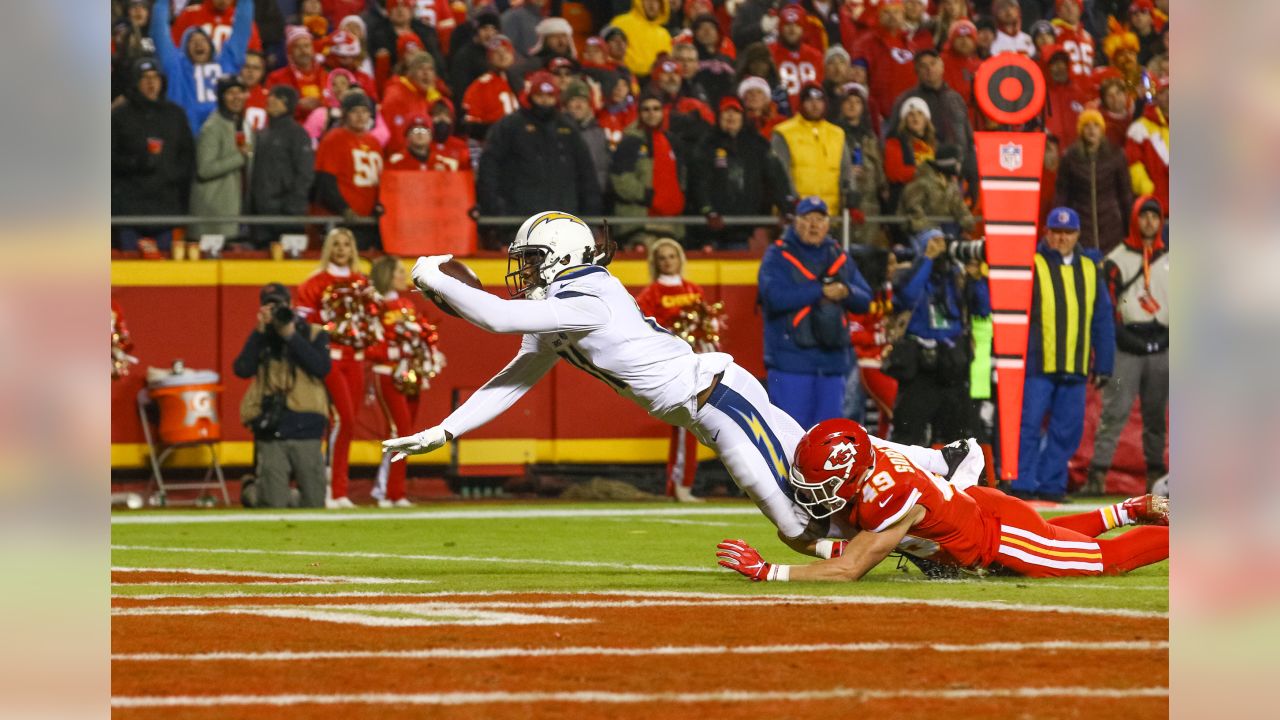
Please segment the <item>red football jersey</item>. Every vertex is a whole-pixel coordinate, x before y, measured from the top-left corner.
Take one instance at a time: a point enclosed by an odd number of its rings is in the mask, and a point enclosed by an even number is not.
[[[1096,47],[1093,37],[1082,25],[1070,26],[1059,20],[1054,21],[1056,41],[1068,54],[1070,58],[1070,69],[1073,76],[1090,76],[1093,70]]]
[[[790,97],[794,109],[798,108],[798,95],[803,84],[810,82],[822,84],[824,74],[824,64],[821,52],[810,45],[802,44],[795,50],[788,49],[781,42],[772,42],[767,45],[777,69],[781,83]]]
[[[918,556],[965,568],[988,564],[999,535],[999,522],[983,512],[977,502],[964,492],[955,490],[948,481],[918,468],[904,455],[888,447],[876,447],[876,463],[865,480],[856,486],[848,519],[859,529],[877,532],[882,531],[897,522],[918,505],[926,509],[923,519],[910,530],[900,547]]]
[[[268,118],[266,111],[266,104],[268,92],[261,84],[248,90],[245,104],[243,130],[257,132],[266,126]]]
[[[473,81],[465,91],[462,103],[462,107],[467,122],[488,125],[495,123],[518,108],[518,101],[504,74],[488,72]]]
[[[340,126],[329,131],[323,136],[316,154],[316,171],[329,173],[335,176],[341,195],[356,213],[367,216],[372,214],[378,195],[378,185],[383,163],[381,148],[377,140],[368,131],[358,134]]]
[[[670,329],[682,310],[704,300],[705,294],[702,288],[694,283],[684,280],[679,285],[666,285],[655,281],[635,298],[644,316],[652,317],[661,326]]]
[[[232,2],[220,13],[215,10],[209,0],[200,3],[189,5],[176,17],[171,28],[174,44],[181,48],[181,37],[189,27],[198,26],[210,37],[216,54],[221,49],[223,42],[231,35],[236,3]],[[252,24],[248,48],[252,50],[261,51],[261,43],[256,22]]]
[[[443,143],[433,142],[431,149],[431,156],[432,170],[447,171],[469,171],[473,169],[470,150],[466,141],[456,136],[451,136]]]

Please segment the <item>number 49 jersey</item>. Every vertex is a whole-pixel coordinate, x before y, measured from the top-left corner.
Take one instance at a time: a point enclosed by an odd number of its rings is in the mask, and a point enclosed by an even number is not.
[[[867,478],[856,488],[850,520],[861,530],[879,532],[896,523],[918,505],[926,509],[923,519],[910,530],[900,547],[914,555],[966,568],[985,563],[992,538],[991,523],[979,506],[969,495],[952,487],[947,480],[919,468],[904,455],[890,448],[877,446],[876,462]]]

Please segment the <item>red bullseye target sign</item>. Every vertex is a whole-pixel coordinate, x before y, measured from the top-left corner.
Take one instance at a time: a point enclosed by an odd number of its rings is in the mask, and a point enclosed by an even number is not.
[[[1042,71],[1032,59],[1018,53],[1004,53],[990,58],[980,65],[974,80],[974,93],[979,106],[985,115],[995,122],[1007,125],[1020,125],[1033,119],[1042,109],[1045,98],[1045,85]]]

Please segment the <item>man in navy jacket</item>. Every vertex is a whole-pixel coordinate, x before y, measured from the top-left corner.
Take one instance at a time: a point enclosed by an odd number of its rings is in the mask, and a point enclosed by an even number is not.
[[[925,445],[944,444],[973,434],[974,417],[969,394],[969,367],[973,356],[968,321],[969,316],[989,316],[991,310],[988,283],[977,271],[978,263],[971,263],[967,281],[961,266],[947,254],[946,237],[935,227],[919,233],[914,239],[917,256],[911,268],[897,278],[894,284],[894,310],[911,312],[904,336],[895,343],[885,372],[899,381],[893,419],[892,441],[899,443]]]
[[[830,222],[826,203],[814,195],[798,202],[795,222],[765,254],[758,275],[759,299],[765,314],[765,361],[768,391],[771,402],[791,415],[802,427],[808,428],[822,420],[841,416],[845,381],[853,365],[847,314],[868,312],[872,291],[844,250],[828,233]]]

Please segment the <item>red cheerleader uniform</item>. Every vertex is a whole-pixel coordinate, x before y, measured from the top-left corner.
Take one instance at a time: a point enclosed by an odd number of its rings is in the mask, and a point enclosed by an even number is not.
[[[331,370],[325,380],[337,416],[330,434],[331,478],[332,499],[337,500],[347,497],[349,476],[349,451],[360,401],[364,391],[364,365],[366,349],[381,339],[381,325],[376,322],[377,310],[372,301],[372,291],[367,277],[357,271],[331,266],[312,275],[298,287],[296,307],[299,315],[311,323],[323,325],[330,336]],[[344,302],[353,302],[355,312],[348,318],[340,311]]]
[[[378,398],[389,425],[389,437],[397,437],[412,433],[422,398],[421,391],[426,389],[439,364],[440,357],[435,347],[437,338],[435,327],[427,321],[410,299],[392,290],[378,299],[377,304],[383,329],[383,341],[369,348],[368,357],[372,360]],[[396,501],[406,498],[406,462],[390,463],[385,500]]]

